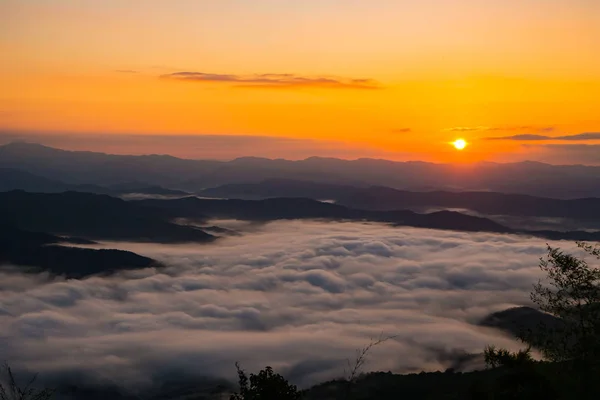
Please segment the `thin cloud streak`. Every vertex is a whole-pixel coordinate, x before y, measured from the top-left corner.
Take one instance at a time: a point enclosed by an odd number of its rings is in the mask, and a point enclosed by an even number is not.
[[[460,127],[455,127],[444,129],[444,131],[455,132],[464,132],[479,131],[483,131],[488,130],[491,128],[484,126],[476,126],[472,127],[464,126],[458,126]]]
[[[553,132],[556,128],[553,126],[546,126],[538,127],[527,125],[521,126],[498,126],[494,127],[482,126],[461,126],[449,128],[444,129],[444,131],[464,132],[479,131],[533,131],[541,133],[546,133]]]
[[[292,74],[270,74],[248,75],[218,74],[197,72],[177,72],[169,74],[161,75],[161,78],[182,81],[205,83],[230,83],[237,87],[246,88],[312,88],[335,89],[365,89],[370,90],[377,89],[381,89],[381,85],[377,81],[370,79],[340,78],[336,77],[315,77],[303,76]]]
[[[556,136],[539,135],[535,134],[524,134],[508,136],[496,137],[488,137],[483,139],[488,140],[503,140],[526,141],[581,141],[596,140],[600,140],[600,132],[588,132],[584,133],[570,135]]]

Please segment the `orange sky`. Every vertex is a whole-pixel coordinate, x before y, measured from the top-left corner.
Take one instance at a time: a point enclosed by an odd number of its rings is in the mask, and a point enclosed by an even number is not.
[[[436,161],[510,160],[537,157],[553,144],[587,146],[586,153],[600,152],[600,140],[483,140],[488,137],[535,134],[553,137],[600,131],[600,0],[420,0],[307,0],[300,2],[273,0],[174,0],[168,1],[150,0],[1,0],[0,5],[0,131],[75,132],[82,134],[175,134],[248,135],[322,140],[323,149],[337,142],[352,158],[356,149],[369,149],[364,154],[389,158],[409,158]],[[447,143],[461,136],[471,144],[460,153]],[[291,157],[288,147],[282,147],[280,157]],[[148,151],[164,152],[162,147]],[[104,150],[98,145],[91,150]]]

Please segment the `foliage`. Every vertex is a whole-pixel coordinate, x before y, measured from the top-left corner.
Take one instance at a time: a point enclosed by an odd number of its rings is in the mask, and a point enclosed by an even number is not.
[[[514,353],[488,345],[484,353],[486,364],[494,369],[502,368],[505,374],[492,385],[495,399],[512,398],[551,398],[570,399],[597,398],[600,394],[600,388],[596,382],[599,371],[600,347],[600,268],[590,266],[586,260],[563,252],[559,249],[548,246],[548,255],[540,260],[540,267],[547,275],[547,282],[541,281],[534,285],[531,298],[539,307],[543,311],[559,318],[559,323],[554,326],[541,326],[535,331],[524,332],[520,337],[521,340],[537,347],[549,363],[534,362],[530,353],[530,348]],[[590,256],[600,259],[600,248],[579,242],[577,246]]]
[[[301,396],[295,385],[290,385],[286,379],[279,374],[276,374],[270,366],[268,366],[257,374],[251,373],[249,378],[237,362],[236,367],[238,376],[239,388],[240,392],[232,395],[229,400],[299,400]]]
[[[495,346],[487,346],[484,352],[484,359],[487,366],[494,368],[505,366],[503,367],[514,368],[524,366],[533,362],[533,359],[531,355],[531,348],[529,347],[524,350],[520,350],[516,353],[512,353],[505,349],[496,349]]]
[[[559,249],[548,246],[548,254],[546,259],[541,259],[540,268],[547,273],[549,284],[545,286],[541,280],[534,287],[531,298],[539,307],[543,311],[562,318],[563,324],[558,327],[542,329],[542,337],[531,338],[526,335],[521,339],[540,343],[540,348],[546,358],[553,361],[582,360],[586,361],[597,360],[600,355],[600,268],[590,266],[585,260],[563,252]],[[579,241],[577,246],[593,257],[600,259],[600,249]]]
[[[6,363],[2,368],[2,372],[4,376],[0,379],[0,400],[49,400],[53,395],[53,391],[49,389],[38,390],[33,387],[38,375],[33,376],[24,387],[20,387],[17,383],[15,376],[9,366]]]

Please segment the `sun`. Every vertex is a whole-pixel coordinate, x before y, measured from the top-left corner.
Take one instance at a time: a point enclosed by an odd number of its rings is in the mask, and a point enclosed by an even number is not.
[[[458,139],[451,143],[457,150],[462,150],[469,144],[463,139]]]

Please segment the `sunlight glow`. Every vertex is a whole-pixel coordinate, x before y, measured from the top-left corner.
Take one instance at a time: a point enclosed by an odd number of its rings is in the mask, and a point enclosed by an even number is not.
[[[452,143],[454,147],[458,150],[462,150],[466,147],[468,143],[463,139],[458,139],[453,142]]]

